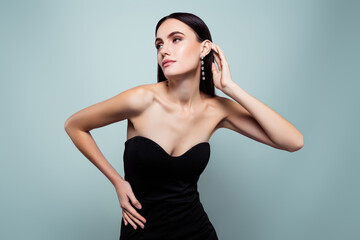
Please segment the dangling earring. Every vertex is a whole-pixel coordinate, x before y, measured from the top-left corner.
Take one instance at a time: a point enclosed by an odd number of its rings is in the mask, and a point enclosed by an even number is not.
[[[205,57],[201,56],[201,64],[202,76],[202,80],[205,80],[204,63],[203,58]]]

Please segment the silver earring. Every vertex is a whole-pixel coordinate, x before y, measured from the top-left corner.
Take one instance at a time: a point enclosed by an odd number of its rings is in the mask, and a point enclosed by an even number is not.
[[[205,57],[201,56],[201,64],[202,76],[202,80],[205,80],[204,63],[203,58]]]

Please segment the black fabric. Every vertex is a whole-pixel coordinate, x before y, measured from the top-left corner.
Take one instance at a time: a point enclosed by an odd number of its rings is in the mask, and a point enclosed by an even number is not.
[[[140,201],[143,208],[139,209],[133,206],[139,214],[143,216],[147,221],[143,230],[137,223],[137,230],[129,223],[125,227],[123,217],[121,221],[120,240],[218,240],[217,234],[204,209],[201,203],[197,185],[198,179],[208,163],[210,156],[210,146],[209,142],[204,142],[198,143],[180,156],[171,156],[158,144],[154,141],[148,138],[141,136],[136,136],[129,139],[125,142],[124,158],[124,177],[131,185],[136,198]]]

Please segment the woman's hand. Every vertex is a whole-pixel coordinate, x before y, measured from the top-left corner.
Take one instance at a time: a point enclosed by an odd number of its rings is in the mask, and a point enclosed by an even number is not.
[[[234,82],[232,80],[228,63],[225,57],[224,53],[220,48],[219,46],[213,43],[212,46],[213,51],[215,60],[219,69],[219,72],[217,69],[214,62],[213,64],[212,62],[212,68],[213,80],[215,87],[222,91],[226,94],[227,89],[228,87],[229,89]]]
[[[126,226],[129,222],[136,230],[137,226],[134,222],[138,224],[143,228],[144,228],[144,224],[140,221],[142,221],[146,224],[146,219],[137,212],[135,208],[132,207],[129,201],[130,198],[131,202],[131,203],[139,209],[141,209],[141,205],[140,203],[136,198],[132,190],[131,186],[129,182],[125,180],[122,180],[114,184],[120,203],[120,205],[122,209],[122,213],[125,224]]]

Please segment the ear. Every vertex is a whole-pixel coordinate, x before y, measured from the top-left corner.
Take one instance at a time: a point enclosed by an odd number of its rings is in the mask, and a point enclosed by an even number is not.
[[[207,56],[212,49],[212,42],[209,40],[204,40],[201,45],[201,55],[205,57],[206,56]]]

